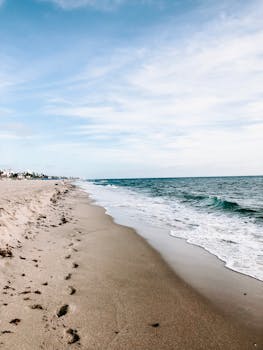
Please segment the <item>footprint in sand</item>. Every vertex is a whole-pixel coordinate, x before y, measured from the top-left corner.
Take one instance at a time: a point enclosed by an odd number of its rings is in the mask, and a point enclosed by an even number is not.
[[[35,305],[31,305],[30,308],[32,309],[36,309],[43,310],[43,309],[42,305],[38,304],[33,304]]]
[[[71,279],[72,275],[70,272],[65,278],[65,280],[67,280]]]
[[[26,291],[21,292],[18,294],[22,295],[31,293],[31,291],[30,290],[26,290]]]
[[[154,328],[157,328],[161,325],[158,323],[154,323],[150,325]]]
[[[13,257],[13,252],[12,254],[11,248],[8,247],[8,244],[7,247],[4,249],[0,248],[0,256],[4,257],[2,258],[9,257]]]
[[[13,324],[17,326],[21,321],[20,319],[16,318],[12,320],[8,323]]]
[[[79,266],[79,264],[75,263],[73,263],[73,268],[78,268]]]
[[[69,306],[68,304],[64,304],[64,305],[60,307],[57,313],[57,316],[60,317],[65,316],[68,312]]]
[[[80,336],[78,335],[78,331],[75,329],[68,328],[66,332],[69,337],[68,344],[73,344],[79,341],[80,340]]]
[[[74,295],[76,293],[76,289],[74,287],[70,286],[68,287],[69,289],[69,293],[70,295]]]
[[[0,332],[3,334],[9,334],[14,333],[12,331],[8,330],[4,330]]]

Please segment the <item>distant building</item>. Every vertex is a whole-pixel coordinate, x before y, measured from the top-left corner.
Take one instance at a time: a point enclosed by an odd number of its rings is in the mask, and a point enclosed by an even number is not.
[[[2,179],[6,179],[25,180],[41,179],[44,180],[51,180],[68,179],[67,177],[57,176],[49,176],[42,173],[37,173],[30,171],[19,172],[15,172],[11,170],[1,170],[0,168],[0,180]]]

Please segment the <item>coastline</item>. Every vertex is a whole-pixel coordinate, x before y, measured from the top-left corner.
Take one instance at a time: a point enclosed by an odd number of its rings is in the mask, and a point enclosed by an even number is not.
[[[158,224],[152,225],[141,217],[137,217],[131,210],[125,210],[125,208],[112,206],[110,202],[105,208],[107,214],[111,216],[116,223],[122,225],[132,228],[156,250],[177,275],[199,293],[207,299],[224,314],[232,319],[241,321],[247,327],[252,329],[256,328],[262,332],[263,316],[263,282],[253,277],[232,269],[219,257],[203,247],[189,242],[185,239],[171,235],[169,229],[158,227]],[[104,203],[98,198],[94,197],[93,191],[91,197],[96,205],[104,207]],[[77,184],[87,193],[89,193],[89,189],[81,183]]]
[[[1,279],[4,287],[1,302],[2,317],[0,342],[3,349],[60,349],[79,348],[88,349],[246,349],[260,349],[263,345],[263,338],[257,330],[247,329],[220,313],[211,304],[177,276],[154,249],[132,229],[115,223],[103,208],[95,205],[86,193],[68,183],[55,182],[59,185],[49,182],[50,191],[45,191],[45,203],[39,208],[36,203],[33,208],[35,220],[31,219],[31,238],[25,240],[24,227],[17,227],[24,232],[17,238],[20,242],[13,250],[13,258],[1,258]],[[58,190],[59,194],[53,203],[49,201]],[[28,183],[27,191],[31,188]],[[40,213],[42,217],[37,221]]]
[[[171,237],[168,232],[161,231],[153,226],[144,226],[131,219],[126,216],[117,216],[113,213],[106,210],[107,215],[111,216],[117,224],[133,228],[139,236],[141,236],[160,255],[176,274],[192,288],[208,300],[223,313],[228,317],[236,320],[240,320],[245,326],[252,329],[256,328],[262,332],[263,316],[263,282],[252,277],[233,270],[226,266],[224,261],[204,248],[188,242],[184,238]]]

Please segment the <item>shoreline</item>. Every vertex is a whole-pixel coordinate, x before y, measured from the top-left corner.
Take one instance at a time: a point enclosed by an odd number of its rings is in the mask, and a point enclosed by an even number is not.
[[[246,198],[237,198],[231,197],[231,190],[227,181],[225,190],[219,182],[224,180],[208,181],[207,185],[214,196],[205,193],[206,180],[190,181],[185,180],[181,182],[177,179],[171,180],[145,180],[141,179],[127,180],[109,180],[83,181],[77,181],[78,185],[89,192],[99,205],[104,206],[110,214],[114,216],[120,223],[126,224],[132,218],[132,227],[140,232],[145,227],[159,229],[161,235],[167,235],[177,238],[181,238],[192,244],[203,248],[223,261],[228,268],[257,279],[263,281],[261,242],[262,227],[260,205],[261,201],[258,197],[258,208],[256,202],[256,195],[251,188],[251,203],[246,203]],[[203,194],[197,197],[194,191],[195,186],[198,194],[199,189]],[[218,195],[214,192],[216,184],[220,187]],[[242,178],[244,188],[249,185]],[[235,180],[231,178],[230,182]]]
[[[91,199],[91,204],[103,209],[106,215],[110,217],[115,224],[130,228],[152,248],[169,267],[176,276],[177,276],[191,288],[195,290],[200,296],[204,298],[221,313],[236,321],[240,320],[242,325],[251,329],[256,329],[261,333],[263,330],[263,312],[262,308],[263,302],[263,283],[262,281],[229,268],[225,266],[225,262],[204,248],[188,242],[185,239],[172,236],[167,237],[174,244],[167,247],[166,244],[157,246],[155,240],[152,240],[152,233],[155,229],[160,244],[161,232],[153,227],[136,228],[126,221],[118,220],[112,215],[102,206],[97,204],[95,200]],[[220,287],[220,293],[217,292]]]
[[[2,312],[0,343],[3,349],[76,349],[178,349],[246,349],[261,348],[263,344],[262,336],[256,332],[242,327],[218,312],[213,306],[177,276],[161,257],[135,230],[115,223],[111,217],[105,213],[105,209],[94,204],[85,192],[68,184],[63,184],[57,181],[58,185],[49,183],[51,194],[59,189],[61,194],[55,203],[49,202],[45,207],[41,207],[42,218],[31,225],[32,238],[26,240],[22,234],[20,246],[13,248],[13,258],[1,258],[0,273],[3,285],[8,286],[2,291],[0,308]],[[39,209],[34,207],[35,213]]]
[[[123,215],[111,208],[110,210],[97,203],[95,199],[91,195],[92,204],[101,207],[105,210],[106,215],[110,216],[116,224],[131,228],[151,246],[171,268],[174,273],[206,299],[222,313],[234,320],[242,320],[243,325],[252,329],[256,328],[259,332],[263,331],[262,327],[263,321],[263,282],[253,277],[234,270],[226,266],[224,261],[203,247],[188,242],[184,239],[170,235],[168,231],[162,230],[144,223],[132,219],[127,215]],[[88,191],[80,186],[82,190],[89,195]]]

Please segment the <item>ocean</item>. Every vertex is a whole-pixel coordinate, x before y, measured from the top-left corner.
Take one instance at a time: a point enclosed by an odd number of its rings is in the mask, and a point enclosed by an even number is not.
[[[80,185],[87,190],[96,203],[106,208],[107,212],[118,221],[119,216],[129,216],[131,224],[138,230],[138,225],[148,225],[158,228],[160,234],[183,239],[192,244],[202,247],[225,262],[225,266],[233,270],[250,276],[263,281],[263,176],[256,177],[228,177],[184,178],[113,179],[95,180],[88,180]]]

